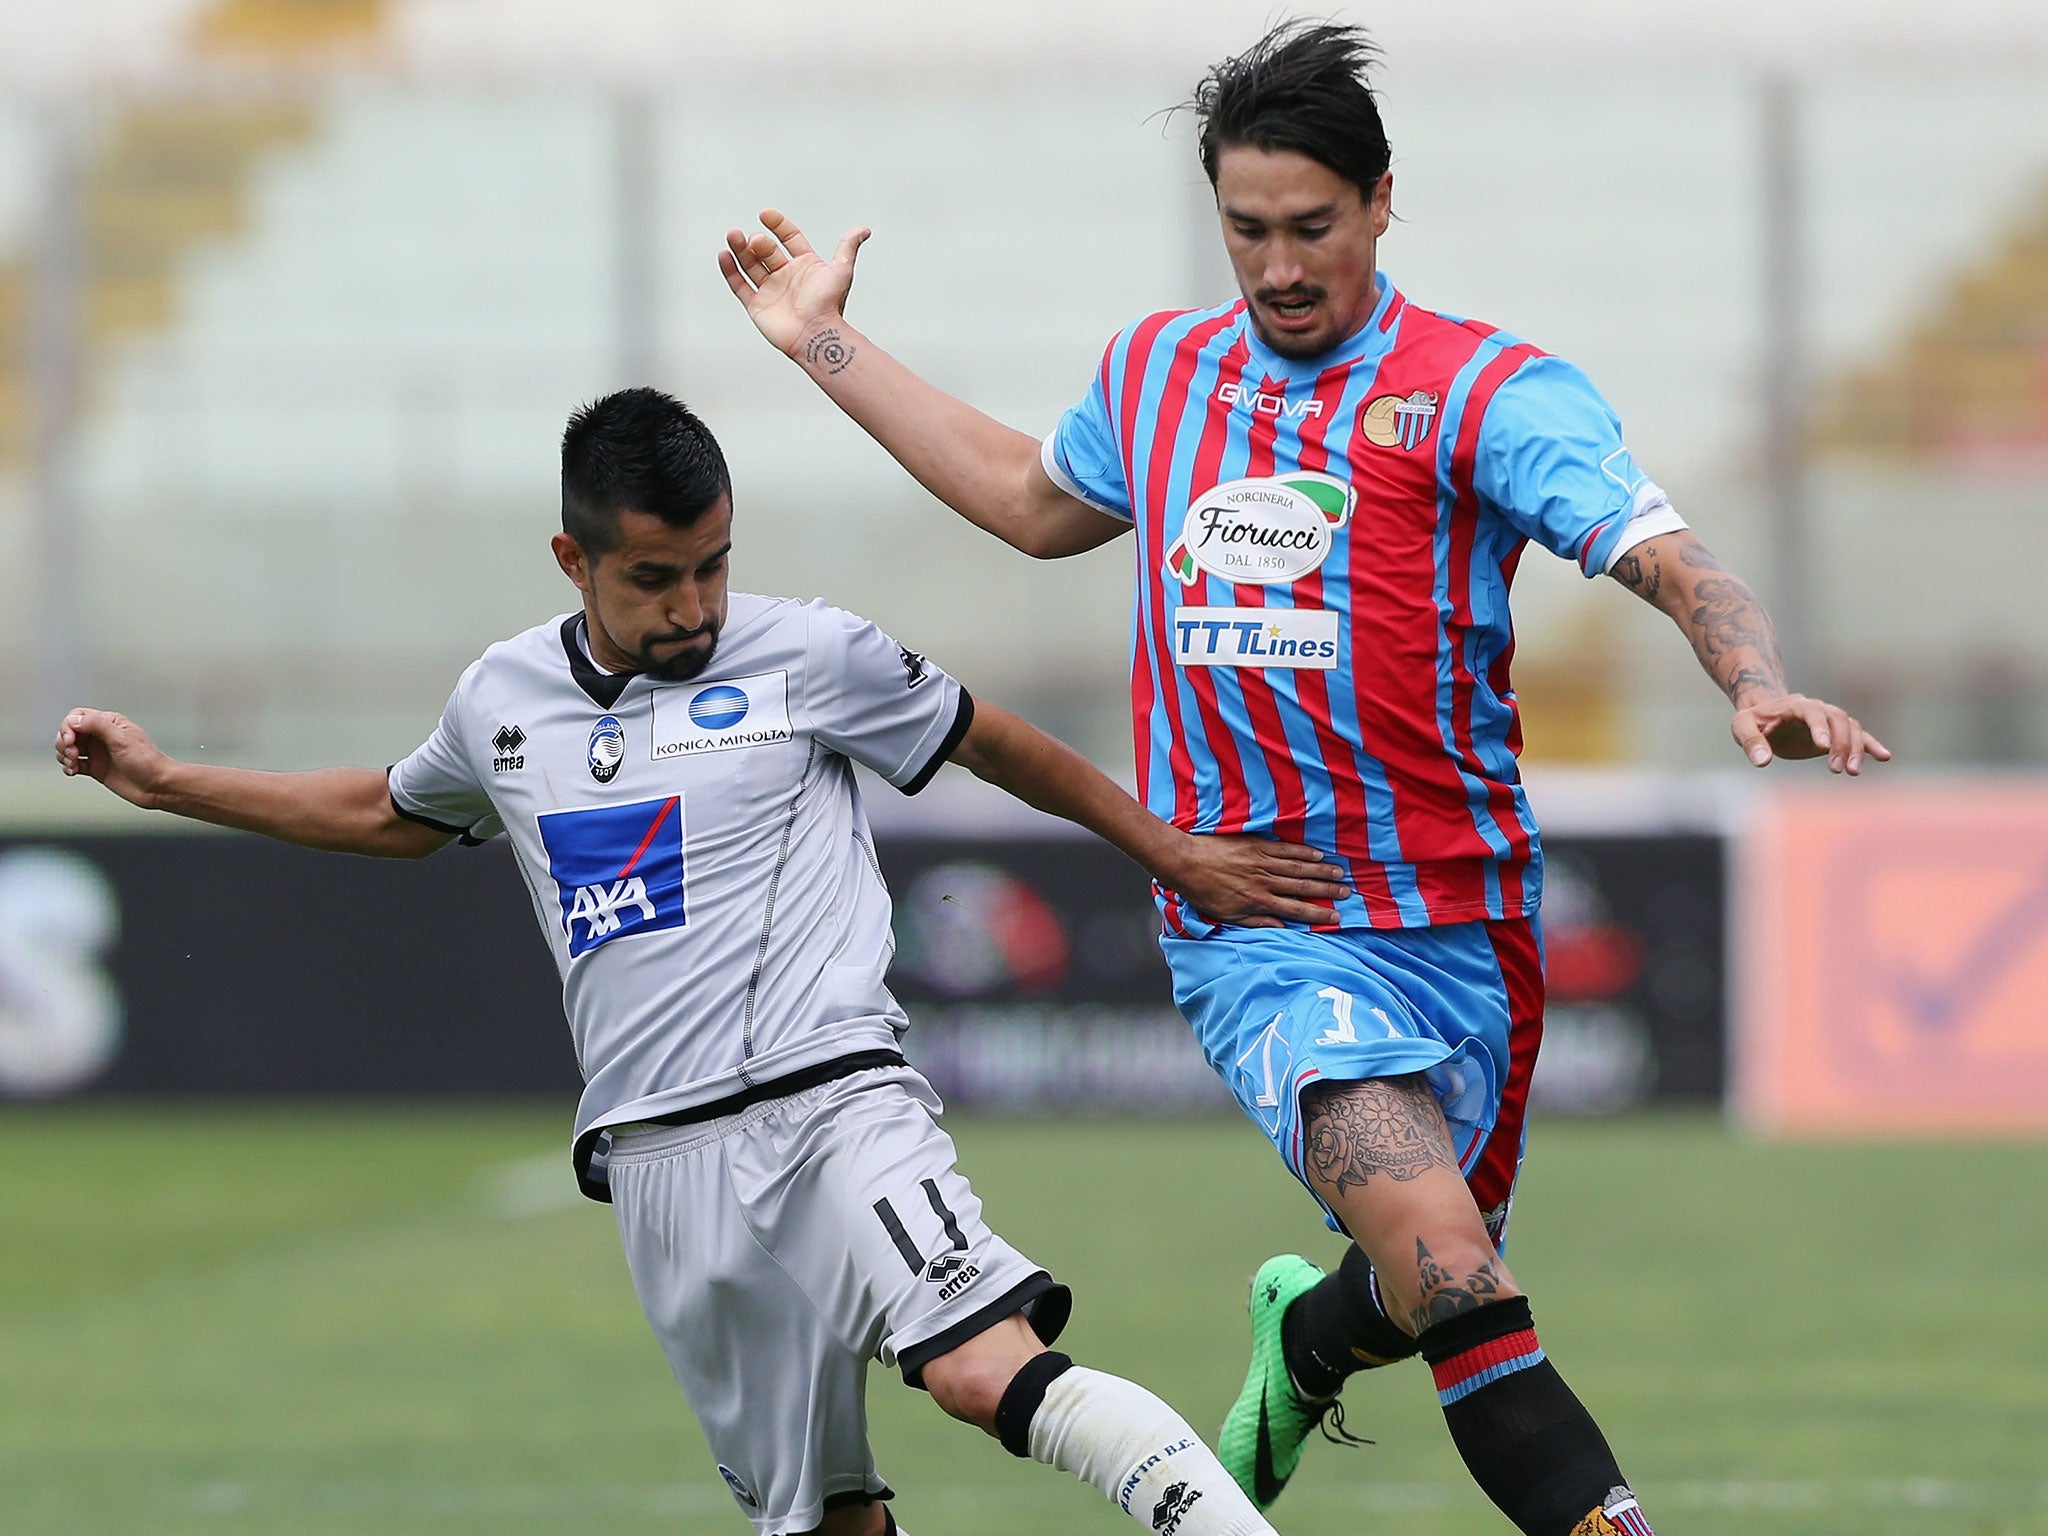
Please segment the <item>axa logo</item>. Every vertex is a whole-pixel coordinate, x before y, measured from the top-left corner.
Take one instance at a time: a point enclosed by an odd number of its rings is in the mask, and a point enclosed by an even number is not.
[[[605,885],[597,884],[576,888],[566,920],[572,928],[579,921],[587,925],[585,940],[590,941],[609,936],[624,927],[626,917],[621,915],[623,909],[632,909],[643,919],[651,921],[658,915],[644,880],[637,875]]]
[[[681,795],[637,803],[546,812],[538,816],[538,826],[559,895],[562,926],[571,960],[621,937],[683,927],[685,922],[683,812]]]
[[[1293,420],[1320,418],[1326,404],[1318,398],[1289,402],[1284,394],[1268,392],[1233,381],[1224,383],[1216,391],[1215,398],[1225,405],[1242,406],[1255,414]]]

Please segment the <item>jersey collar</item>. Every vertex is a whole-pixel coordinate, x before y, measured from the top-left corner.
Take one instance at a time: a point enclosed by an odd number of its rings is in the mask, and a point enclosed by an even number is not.
[[[1319,375],[1333,367],[1350,366],[1382,355],[1393,346],[1393,322],[1406,302],[1383,271],[1374,273],[1379,295],[1374,310],[1364,325],[1351,336],[1318,357],[1300,359],[1284,357],[1268,348],[1252,325],[1248,306],[1244,320],[1244,337],[1251,363],[1274,379]]]
[[[585,653],[580,634],[585,622],[583,614],[572,614],[562,622],[560,634],[572,679],[602,709],[611,710],[632,680],[639,676],[638,672],[609,673],[597,668]]]

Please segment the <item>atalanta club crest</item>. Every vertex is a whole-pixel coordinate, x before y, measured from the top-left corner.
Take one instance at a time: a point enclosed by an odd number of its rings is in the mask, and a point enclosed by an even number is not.
[[[622,725],[615,716],[605,715],[592,726],[587,748],[587,762],[593,778],[601,784],[609,784],[617,774],[625,756],[625,739]]]
[[[1372,399],[1361,414],[1360,429],[1367,440],[1376,446],[1411,450],[1419,446],[1428,435],[1438,410],[1439,396],[1434,392],[1418,389],[1405,396],[1389,394]]]

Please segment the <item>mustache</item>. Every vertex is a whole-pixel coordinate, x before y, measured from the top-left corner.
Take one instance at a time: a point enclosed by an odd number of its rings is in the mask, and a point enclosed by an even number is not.
[[[717,625],[708,623],[696,629],[645,636],[643,640],[643,648],[659,644],[693,640],[708,637],[715,637],[717,633]]]
[[[1327,297],[1327,290],[1317,285],[1297,285],[1286,289],[1262,288],[1255,292],[1254,297],[1258,303],[1268,304],[1286,301],[1302,301],[1319,302]]]

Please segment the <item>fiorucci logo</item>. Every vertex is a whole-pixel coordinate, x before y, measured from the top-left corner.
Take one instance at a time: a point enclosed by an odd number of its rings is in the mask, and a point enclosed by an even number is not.
[[[1331,551],[1335,531],[1347,522],[1355,504],[1355,492],[1348,482],[1320,473],[1302,471],[1280,477],[1254,477],[1219,484],[1196,500],[1187,513],[1179,535],[1165,552],[1165,573],[1190,587],[1204,571],[1236,584],[1260,585],[1290,583],[1322,566]]]

